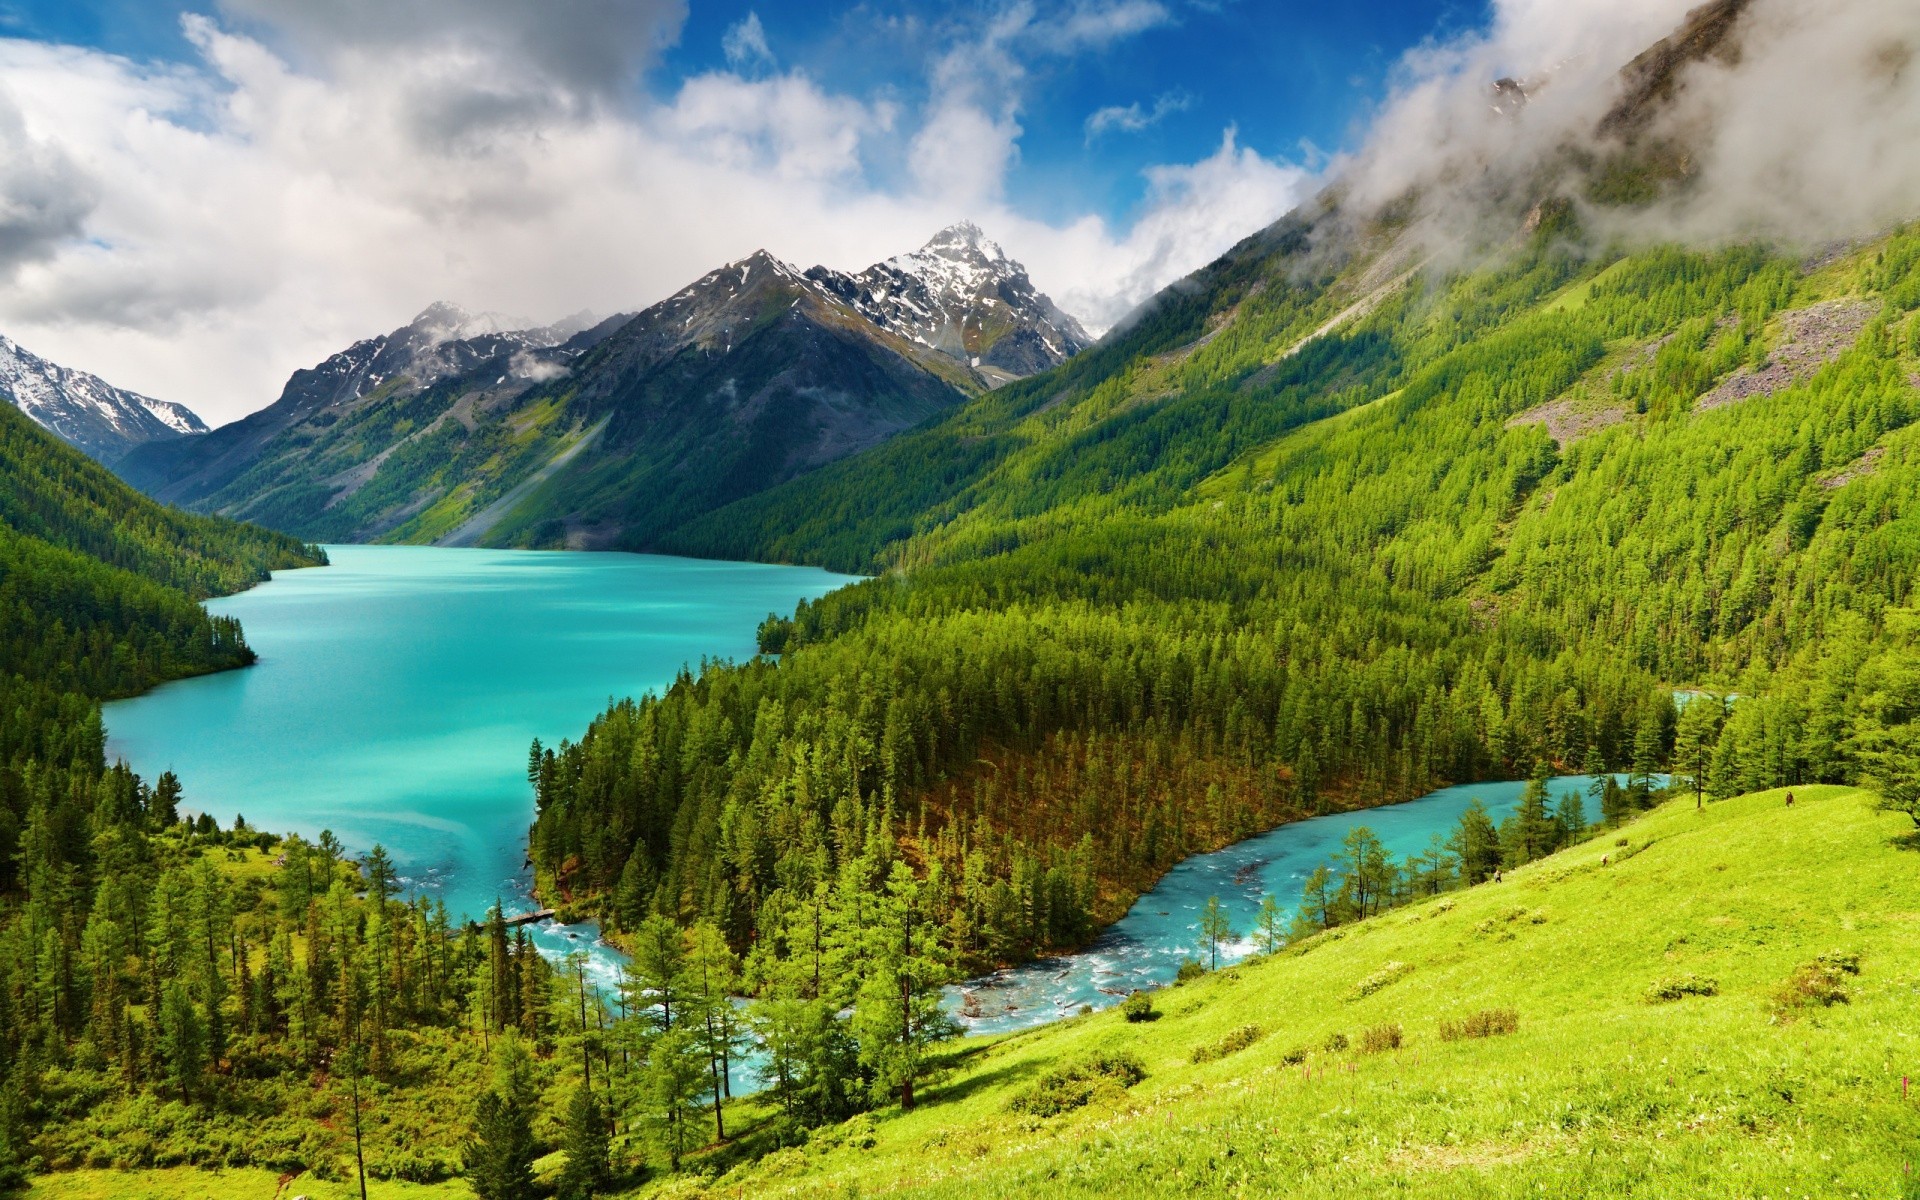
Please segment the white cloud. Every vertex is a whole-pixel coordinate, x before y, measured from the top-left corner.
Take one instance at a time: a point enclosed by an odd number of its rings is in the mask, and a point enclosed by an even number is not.
[[[1187,110],[1192,104],[1192,98],[1183,92],[1174,91],[1158,96],[1150,109],[1144,109],[1138,101],[1125,106],[1105,106],[1089,115],[1085,122],[1086,137],[1089,144],[1107,132],[1114,131],[1126,133],[1141,132],[1157,124],[1170,114]]]
[[[679,25],[678,4],[595,0],[579,11],[619,11],[629,42],[618,54],[591,45],[580,29],[533,30],[519,0],[486,0],[460,38],[386,0],[354,0],[334,12],[288,0],[230,0],[225,18],[188,21],[197,61],[167,66],[32,42],[0,39],[0,85],[19,112],[15,123],[0,104],[0,328],[40,353],[140,391],[188,403],[213,421],[230,420],[273,399],[288,375],[441,299],[544,319],[575,310],[630,311],[664,297],[716,265],[762,246],[791,261],[857,268],[915,246],[958,216],[976,217],[1030,267],[1037,284],[1095,328],[1282,212],[1300,193],[1306,175],[1227,141],[1201,162],[1156,169],[1139,217],[1121,230],[1093,217],[1049,226],[1009,210],[1002,185],[1019,152],[1019,99],[1036,56],[1094,52],[1166,18],[1155,3],[1090,4],[1044,15],[1018,4],[959,34],[928,63],[929,100],[907,109],[890,92],[864,97],[839,93],[797,71],[704,73],[657,102],[620,86]],[[896,155],[900,183],[869,160]]]
[[[724,53],[729,65],[737,70],[748,70],[773,66],[776,61],[768,42],[763,24],[756,12],[750,11],[747,16],[729,28],[723,37],[722,44]]]
[[[1585,210],[1592,229],[1602,237],[1681,239],[1700,245],[1757,237],[1800,243],[1870,235],[1920,212],[1920,39],[1920,7],[1911,0],[1754,0],[1743,7],[1721,53],[1681,70],[1671,99],[1647,107],[1650,133],[1684,149],[1690,177],[1648,208]],[[1488,31],[1411,54],[1361,153],[1335,168],[1356,208],[1368,209],[1418,190],[1436,249],[1506,240],[1515,229],[1515,206],[1538,198],[1544,182],[1582,202],[1585,193],[1577,162],[1607,162],[1621,145],[1601,119],[1624,96],[1620,67],[1686,21],[1700,0],[1497,0]],[[1495,113],[1489,83],[1503,76],[1527,79],[1533,94],[1523,108]],[[1565,172],[1543,182],[1539,166],[1556,161]]]
[[[1193,164],[1152,168],[1148,173],[1149,191],[1143,210],[1125,232],[1116,232],[1096,218],[1087,218],[1061,231],[1021,222],[1002,239],[1010,253],[1027,264],[1036,279],[1070,280],[1052,294],[1057,303],[1083,320],[1090,330],[1106,330],[1167,284],[1217,257],[1240,239],[1274,221],[1308,197],[1319,177],[1304,167],[1271,161],[1237,143],[1234,131],[1228,129],[1214,155]]]

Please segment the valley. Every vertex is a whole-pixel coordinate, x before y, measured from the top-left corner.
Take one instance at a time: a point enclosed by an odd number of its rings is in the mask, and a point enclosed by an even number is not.
[[[545,325],[441,303],[292,375],[274,402],[208,431],[189,413],[1,344],[0,715],[0,1189],[47,1197],[233,1195],[698,1200],[751,1196],[1911,1195],[1919,1063],[1910,1025],[1920,780],[1920,233],[1903,162],[1920,25],[1881,0],[1848,0],[1817,22],[1794,0],[1542,8],[1497,2],[1477,25],[1408,42],[1353,147],[1276,164],[1228,128],[1204,163],[1091,168],[1180,129],[1197,90],[1038,116],[1041,88],[1143,31],[1295,15],[1019,6],[928,66],[925,123],[897,90],[826,103],[773,10],[738,18],[701,66],[664,34],[660,61],[563,106],[580,129],[656,106],[596,155],[706,154],[779,177],[780,220],[655,222],[663,196],[621,212],[618,238],[649,302]],[[448,181],[488,181],[436,219],[514,223],[492,200],[538,156],[476,134],[492,155],[443,154]],[[1138,210],[1044,219],[1034,191],[1099,183]],[[911,217],[932,239],[863,269],[801,268],[757,242],[869,262]],[[492,277],[462,252],[408,263],[405,313],[440,279]],[[1099,322],[1072,317],[959,206],[980,211]],[[684,74],[675,108],[628,85],[653,70]],[[380,56],[364,45],[287,71],[353,72]],[[815,143],[800,128],[857,113],[860,132]],[[893,192],[859,200],[859,182],[892,154]],[[1201,255],[1182,221],[1233,225]]]

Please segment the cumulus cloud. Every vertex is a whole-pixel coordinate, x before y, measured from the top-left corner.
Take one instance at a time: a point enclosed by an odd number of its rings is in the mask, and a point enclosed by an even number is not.
[[[1024,226],[1004,239],[1008,249],[1033,269],[1036,278],[1063,278],[1072,281],[1053,295],[1057,303],[1083,320],[1090,330],[1107,330],[1167,284],[1217,257],[1246,235],[1269,224],[1305,199],[1317,184],[1318,175],[1303,165],[1274,162],[1237,143],[1234,131],[1228,129],[1215,153],[1194,164],[1155,167],[1148,171],[1149,193],[1142,212],[1123,234],[1090,217],[1063,231],[1044,231]]]
[[[732,68],[693,76],[658,98],[627,85],[681,24],[679,3],[591,0],[541,6],[522,0],[345,0],[337,6],[282,0],[224,0],[217,16],[188,18],[194,61],[169,65],[20,40],[0,40],[0,222],[0,328],[43,354],[226,421],[271,401],[290,372],[404,321],[436,299],[541,318],[576,310],[631,311],[666,296],[719,263],[764,247],[793,262],[855,269],[916,246],[954,218],[975,217],[1032,270],[1036,283],[1097,330],[1147,294],[1283,212],[1302,192],[1304,173],[1227,141],[1202,161],[1156,169],[1138,218],[1117,227],[1093,218],[1050,224],[1025,218],[1003,200],[1005,176],[1017,161],[1021,102],[1032,65],[1064,54],[1093,53],[1169,19],[1162,5],[1135,0],[1048,7],[1014,4],[945,31],[926,64],[928,96],[911,105],[893,91],[853,96],[761,56],[744,30]]]
[[[78,235],[98,200],[98,185],[61,149],[29,135],[18,107],[0,94],[0,278],[10,274],[20,265],[50,257],[61,243]]]
[[[394,50],[484,58],[495,71],[505,68],[510,75],[532,74],[569,89],[609,95],[633,80],[661,48],[675,39],[686,14],[685,0],[565,0],[546,4],[516,0],[218,0],[226,14],[253,24],[270,44],[276,44],[296,58],[330,65],[368,56],[387,57]]]

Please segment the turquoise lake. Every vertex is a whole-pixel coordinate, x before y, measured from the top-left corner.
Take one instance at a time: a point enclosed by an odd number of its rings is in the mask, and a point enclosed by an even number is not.
[[[266,585],[207,606],[240,619],[260,661],[248,669],[177,682],[106,708],[110,751],[149,778],[173,768],[185,786],[184,808],[312,837],[329,828],[356,854],[379,842],[389,850],[410,886],[441,896],[455,913],[478,917],[498,899],[509,913],[532,910],[523,850],[533,805],[524,769],[529,742],[576,738],[610,699],[664,688],[685,664],[752,655],[759,620],[852,581],[821,570],[631,555],[335,545],[330,567],[279,573]],[[1301,821],[1181,863],[1085,952],[1021,966],[949,989],[948,1007],[971,1033],[1005,1032],[1118,1001],[1127,991],[1169,983],[1183,960],[1195,956],[1198,915],[1208,896],[1220,896],[1242,937],[1224,950],[1223,962],[1245,957],[1259,900],[1271,893],[1290,909],[1308,872],[1333,856],[1352,827],[1369,825],[1397,858],[1424,851],[1432,834],[1447,834],[1476,797],[1498,819],[1516,808],[1524,783],[1490,782],[1449,788],[1403,804]],[[547,953],[587,950],[594,977],[611,985],[621,961],[589,925],[546,923],[530,930]],[[1585,790],[1588,778],[1554,780],[1554,795]],[[736,1076],[736,1090],[751,1086],[749,1061]]]
[[[823,570],[609,553],[530,552],[412,547],[328,546],[332,566],[284,572],[251,591],[209,602],[210,611],[239,618],[260,662],[251,668],[181,681],[106,707],[109,748],[149,779],[171,767],[183,780],[185,809],[211,812],[227,827],[238,812],[255,828],[313,836],[329,828],[355,853],[382,842],[410,881],[443,897],[453,913],[479,917],[500,897],[508,911],[528,911],[523,845],[534,809],[525,766],[529,742],[577,738],[610,700],[666,687],[683,665],[753,655],[758,622],[853,580]],[[573,938],[551,928],[540,932],[542,944]]]

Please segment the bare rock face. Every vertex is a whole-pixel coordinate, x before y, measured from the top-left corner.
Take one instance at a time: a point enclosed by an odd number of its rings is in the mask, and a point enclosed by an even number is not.
[[[1597,134],[1630,140],[1640,133],[1677,93],[1685,67],[1714,58],[1730,59],[1738,55],[1737,41],[1733,36],[1751,0],[1713,0],[1690,11],[1678,30],[1633,58],[1620,72],[1622,91],[1620,98],[1600,121]]]
[[[102,462],[112,463],[139,445],[207,431],[199,417],[183,406],[114,387],[95,376],[45,360],[0,335],[0,396],[57,436]]]

